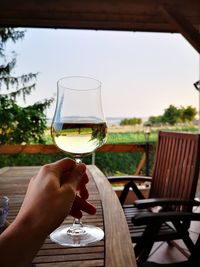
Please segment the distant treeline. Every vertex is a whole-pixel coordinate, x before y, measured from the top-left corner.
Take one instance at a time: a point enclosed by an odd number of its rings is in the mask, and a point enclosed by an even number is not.
[[[133,117],[135,118],[126,118],[122,120],[121,119],[120,125],[140,125],[142,123],[142,119],[141,118],[137,118]]]
[[[179,107],[179,108],[173,105],[170,105],[164,112],[162,115],[156,116],[151,116],[148,118],[148,122],[152,125],[166,124],[173,125],[177,124],[178,123],[186,123],[194,121],[196,114],[197,116],[197,111],[195,107],[190,106],[184,107],[183,106]],[[134,117],[126,119],[128,118],[123,119],[120,123],[120,125],[138,125],[142,124],[142,120],[143,119]]]

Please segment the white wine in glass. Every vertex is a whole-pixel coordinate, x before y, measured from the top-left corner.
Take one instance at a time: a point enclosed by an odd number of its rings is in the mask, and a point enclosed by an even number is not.
[[[99,147],[103,145],[106,141],[107,126],[102,107],[101,88],[101,82],[93,78],[81,76],[72,76],[68,77],[64,77],[57,82],[57,103],[51,127],[51,134],[55,143],[61,150],[74,157],[77,162],[81,162],[84,157],[91,154]],[[101,240],[104,236],[104,232],[101,228],[91,225],[85,225],[78,219],[74,219],[73,225],[63,225],[56,229],[50,236],[51,240],[64,246],[83,246],[93,242]]]

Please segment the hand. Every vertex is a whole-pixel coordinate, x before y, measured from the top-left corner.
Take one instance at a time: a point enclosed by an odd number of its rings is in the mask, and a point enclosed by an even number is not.
[[[29,184],[26,195],[20,210],[14,222],[9,225],[0,236],[1,266],[9,267],[12,266],[19,267],[26,266],[30,263],[37,252],[42,245],[47,235],[60,225],[67,215],[70,214],[79,218],[82,216],[82,211],[88,212],[89,214],[93,214],[96,212],[95,207],[86,201],[88,197],[88,192],[86,188],[86,183],[88,182],[88,178],[86,174],[86,168],[84,164],[76,164],[72,159],[64,159],[54,163],[43,166],[40,170],[37,175],[32,178]],[[79,195],[76,195],[77,191]]]
[[[88,182],[88,178],[86,174],[86,169],[85,165],[81,163],[77,164],[72,160],[67,158],[56,162],[52,164],[49,164],[42,167],[37,175],[31,179],[23,204],[16,219],[17,221],[30,223],[39,229],[40,228],[43,233],[50,234],[53,230],[59,226],[68,214],[78,218],[82,218],[82,210],[90,214],[94,214],[96,211],[95,207],[86,201],[88,197],[88,192],[86,188],[86,183]],[[75,196],[77,191],[79,192],[79,196]]]

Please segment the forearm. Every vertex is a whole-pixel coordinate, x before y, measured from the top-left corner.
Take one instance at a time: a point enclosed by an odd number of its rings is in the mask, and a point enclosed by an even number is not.
[[[43,166],[40,170],[38,174],[31,179],[23,203],[17,216],[13,223],[0,235],[0,267],[28,267],[42,245],[46,237],[55,229],[60,225],[69,213],[74,216],[78,215],[82,216],[82,210],[90,214],[94,214],[96,210],[90,203],[86,201],[88,194],[85,184],[87,183],[88,178],[85,172],[86,168],[84,164],[76,164],[75,162],[68,158]],[[78,189],[80,196],[75,196]]]
[[[15,220],[0,236],[0,249],[1,267],[27,267],[32,261],[35,255],[42,245],[47,235],[43,233],[42,229],[39,229],[32,224],[28,223],[25,221],[21,221]]]

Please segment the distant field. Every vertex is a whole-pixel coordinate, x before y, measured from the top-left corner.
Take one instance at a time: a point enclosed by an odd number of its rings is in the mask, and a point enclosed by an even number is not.
[[[107,143],[109,144],[124,143],[140,143],[145,142],[144,134],[142,126],[110,126],[108,129]],[[196,132],[198,131],[198,127],[192,126],[184,126],[168,127],[164,126],[166,127],[152,127],[152,130],[150,136],[150,142],[155,142],[157,139],[157,134],[159,130],[176,131]],[[50,134],[50,130],[49,130],[47,131],[46,132],[45,138],[46,140],[46,144],[51,144],[52,140]]]
[[[142,128],[131,126],[116,126],[118,127],[113,127],[109,128],[108,133],[108,138],[107,143],[136,143],[145,142],[144,133]],[[180,127],[166,127],[152,128],[149,141],[155,142],[157,140],[158,132],[159,130],[174,131],[196,132],[198,131],[198,127],[178,126]]]

